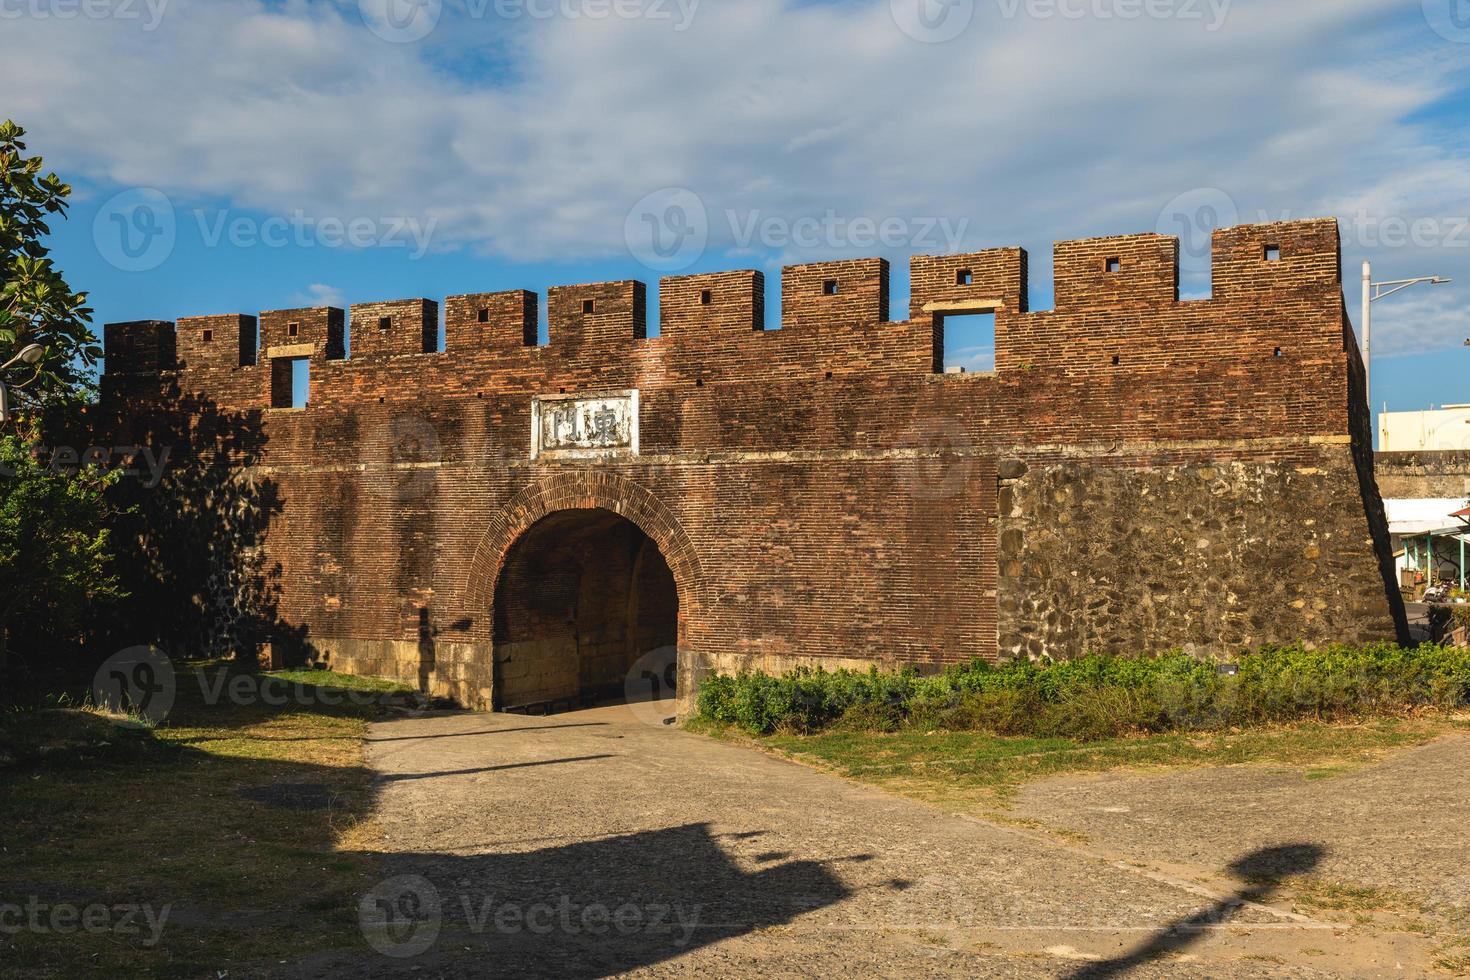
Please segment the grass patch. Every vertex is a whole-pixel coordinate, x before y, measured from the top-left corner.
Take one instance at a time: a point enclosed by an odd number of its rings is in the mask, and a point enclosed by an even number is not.
[[[326,670],[310,669],[265,672],[261,675],[292,683],[356,691],[411,694],[415,690],[412,686],[396,681],[381,678],[363,677]]]
[[[25,930],[0,936],[0,976],[54,977],[137,975],[180,977],[268,969],[283,959],[360,945],[355,903],[378,877],[374,830],[368,820],[373,780],[363,761],[363,738],[376,709],[372,699],[348,698],[335,677],[312,671],[313,686],[280,674],[286,703],[207,703],[197,677],[181,671],[174,711],[156,728],[122,725],[92,711],[74,709],[8,714],[0,725],[46,750],[15,753],[0,771],[0,903],[84,907],[136,905],[169,912],[156,945],[145,926],[139,935]]]
[[[1178,733],[1093,740],[999,736],[986,733],[904,730],[892,733],[836,730],[812,735],[783,733],[753,739],[735,726],[696,721],[691,727],[716,736],[746,741],[831,772],[956,809],[1003,805],[1016,788],[1031,780],[1057,775],[1125,769],[1251,764],[1277,764],[1310,771],[1319,779],[1374,761],[1390,750],[1427,743],[1449,729],[1470,727],[1466,722],[1447,719],[1389,719],[1354,725],[1315,722],[1234,732]]]
[[[1407,907],[1405,899],[1386,889],[1372,886],[1362,886],[1317,879],[1301,879],[1294,882],[1293,893],[1297,903],[1305,909],[1362,912],[1370,913],[1387,909]]]
[[[118,758],[143,751],[149,740],[142,722],[120,716],[115,717],[89,707],[53,707],[35,710],[0,712],[0,774],[9,769],[38,765],[49,759],[70,759],[80,762]]]

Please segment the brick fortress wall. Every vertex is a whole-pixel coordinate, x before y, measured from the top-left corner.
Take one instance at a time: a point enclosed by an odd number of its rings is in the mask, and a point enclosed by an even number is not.
[[[677,586],[679,689],[687,696],[703,671],[813,663],[935,666],[973,658],[1188,649],[1217,654],[1268,642],[1362,640],[1402,635],[1403,607],[1385,584],[1387,535],[1374,482],[1358,356],[1342,300],[1337,225],[1324,220],[1224,228],[1213,239],[1213,297],[1179,301],[1177,239],[1146,234],[1057,243],[1054,310],[1028,311],[1026,252],[1012,247],[966,255],[913,257],[909,319],[888,323],[888,264],[881,260],[836,261],[784,269],[781,330],[764,330],[762,273],[745,271],[667,278],[660,283],[661,335],[647,338],[645,285],[621,282],[552,288],[548,344],[537,346],[536,295],[521,290],[450,297],[444,304],[444,351],[436,351],[438,305],[426,299],[326,308],[107,325],[103,416],[136,439],[179,404],[251,423],[250,481],[269,481],[280,504],[263,547],[279,589],[278,616],[314,654],[336,668],[402,678],[478,707],[495,701],[496,650],[527,643],[536,610],[509,626],[495,608],[537,593],[537,579],[505,580],[538,563],[515,550],[535,523],[565,510],[618,512],[656,545]],[[532,401],[539,396],[638,390],[639,449],[593,459],[531,458]],[[942,374],[944,316],[995,311],[996,371]],[[287,359],[310,360],[311,404],[290,409]]]

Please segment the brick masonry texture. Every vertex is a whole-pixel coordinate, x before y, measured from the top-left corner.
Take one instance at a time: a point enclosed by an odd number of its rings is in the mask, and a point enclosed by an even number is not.
[[[552,288],[548,344],[538,347],[534,293],[473,293],[444,301],[444,351],[433,351],[438,306],[425,299],[260,315],[257,346],[254,317],[234,315],[107,325],[102,422],[141,442],[187,399],[189,413],[251,423],[246,477],[281,500],[263,546],[279,595],[277,614],[316,658],[341,669],[398,677],[478,707],[571,694],[665,636],[676,638],[681,696],[707,671],[817,663],[937,666],[970,658],[1190,649],[1216,655],[1267,642],[1363,640],[1404,636],[1403,605],[1386,583],[1387,535],[1373,474],[1359,357],[1343,306],[1337,223],[1321,220],[1228,228],[1215,233],[1213,298],[1178,300],[1178,241],[1152,234],[1057,243],[1055,308],[1030,312],[1024,250],[912,258],[910,319],[888,323],[888,265],[880,259],[818,263],[782,271],[782,329],[764,329],[762,274],[750,271],[667,278],[660,283],[661,335],[647,338],[645,285],[622,282]],[[640,454],[593,460],[530,459],[531,407],[534,396],[631,389],[641,394]],[[996,372],[942,375],[943,316],[995,310]],[[302,356],[311,358],[311,402],[305,410],[271,409],[271,359]],[[650,550],[675,583],[676,614]],[[598,509],[626,520],[598,523]]]

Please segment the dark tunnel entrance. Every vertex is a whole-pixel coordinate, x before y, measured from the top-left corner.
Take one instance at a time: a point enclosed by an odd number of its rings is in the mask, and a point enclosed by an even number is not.
[[[675,693],[678,600],[674,578],[656,543],[634,523],[608,510],[579,509],[556,512],[533,524],[510,549],[497,580],[494,599],[494,706],[496,710],[546,713],[603,703],[673,697]]]

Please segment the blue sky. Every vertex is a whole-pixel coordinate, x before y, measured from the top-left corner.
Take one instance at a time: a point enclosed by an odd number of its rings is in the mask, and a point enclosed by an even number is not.
[[[780,265],[878,253],[893,261],[895,314],[907,308],[907,255],[1019,244],[1030,249],[1033,307],[1050,305],[1050,245],[1056,239],[1157,230],[1184,235],[1185,294],[1204,294],[1208,270],[1199,249],[1211,224],[1336,214],[1343,223],[1349,307],[1356,318],[1358,265],[1371,258],[1378,278],[1441,274],[1456,284],[1408,291],[1375,306],[1374,404],[1403,409],[1470,400],[1470,166],[1470,1],[1338,0],[1295,4],[1259,0],[883,0],[822,3],[748,0],[101,0],[84,15],[57,0],[25,0],[4,6],[3,112],[30,129],[31,148],[77,187],[70,221],[56,227],[55,254],[72,283],[91,292],[98,322],[316,305],[592,281],[751,266],[766,271],[774,322]]]

